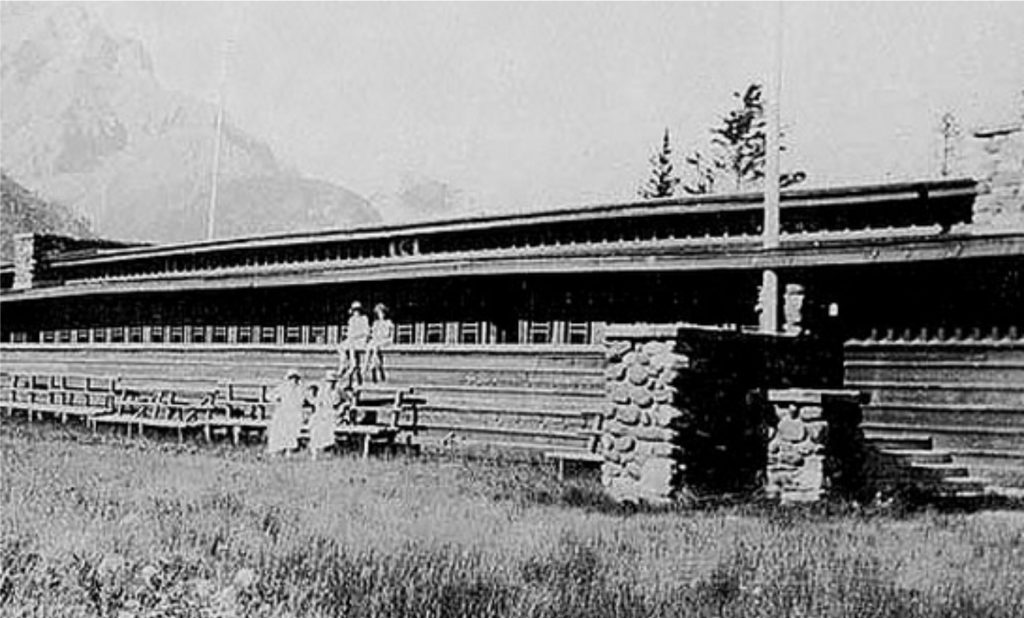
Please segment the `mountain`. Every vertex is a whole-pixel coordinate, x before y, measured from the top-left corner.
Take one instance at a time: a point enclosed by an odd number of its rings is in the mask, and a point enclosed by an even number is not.
[[[87,221],[62,204],[48,202],[34,194],[4,172],[0,172],[0,219],[4,223],[0,228],[0,261],[7,262],[13,260],[13,235],[21,233],[34,232],[67,235],[79,238],[91,238],[93,234]]]
[[[216,106],[162,88],[143,43],[113,34],[81,4],[3,3],[0,72],[3,167],[21,182],[49,198],[74,206],[92,220],[97,234],[111,238],[165,242],[203,239],[212,182]],[[216,236],[348,227],[380,221],[380,217],[366,199],[343,187],[307,178],[279,163],[269,146],[225,119],[223,132],[216,218]]]
[[[466,198],[464,192],[451,184],[425,176],[408,173],[403,173],[398,179],[394,186],[379,190],[370,196],[370,202],[386,223],[403,223],[433,221],[465,216],[480,214]]]

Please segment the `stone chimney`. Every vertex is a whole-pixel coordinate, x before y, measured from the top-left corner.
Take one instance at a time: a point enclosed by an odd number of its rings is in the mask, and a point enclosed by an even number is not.
[[[983,229],[1018,230],[1024,229],[1024,117],[1015,122],[974,130],[971,148],[971,173],[979,183],[980,193],[975,202],[973,221],[976,227]]]
[[[11,289],[27,289],[40,286],[43,282],[52,282],[54,278],[50,270],[49,266],[54,257],[64,250],[67,243],[75,240],[60,236],[31,233],[14,234],[14,280]]]

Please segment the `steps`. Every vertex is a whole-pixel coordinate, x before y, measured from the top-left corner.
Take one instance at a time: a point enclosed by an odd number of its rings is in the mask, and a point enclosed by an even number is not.
[[[971,474],[967,467],[954,461],[954,455],[948,451],[934,448],[932,436],[921,433],[893,432],[870,430],[865,432],[865,440],[873,448],[877,458],[875,480],[884,486],[888,486],[924,495],[931,499],[960,502],[983,498],[987,494],[988,480]]]
[[[974,490],[978,483],[953,479],[986,479],[986,485],[1024,489],[1024,340],[1013,333],[1001,339],[978,337],[950,340],[940,337],[909,341],[885,339],[846,342],[844,376],[846,385],[870,394],[870,403],[863,408],[863,428],[874,437],[876,446],[884,450],[909,450],[944,451],[950,455],[952,463],[967,469],[967,476],[948,474],[946,486]],[[906,442],[901,446],[894,436],[929,437],[929,441]],[[921,463],[942,463],[942,457],[920,455]],[[929,474],[943,476],[938,471],[916,472],[908,472],[919,480]]]

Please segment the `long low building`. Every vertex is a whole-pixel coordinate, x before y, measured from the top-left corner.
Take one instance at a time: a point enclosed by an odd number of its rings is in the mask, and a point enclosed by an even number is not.
[[[587,443],[584,419],[602,404],[603,358],[597,345],[607,323],[683,322],[739,328],[757,325],[760,275],[768,267],[806,302],[801,327],[846,340],[845,385],[872,393],[865,426],[872,430],[927,432],[930,442],[999,482],[1024,485],[1024,204],[1020,173],[997,168],[979,178],[784,191],[781,206],[782,240],[777,248],[763,248],[761,194],[742,194],[605,205],[427,223],[165,245],[131,245],[28,235],[17,238],[15,263],[0,268],[0,367],[5,374],[75,373],[212,385],[227,379],[272,380],[292,365],[312,377],[334,362],[333,348],[344,335],[346,310],[352,301],[388,304],[396,324],[396,343],[387,353],[389,380],[426,393],[423,439],[536,449],[581,448]],[[1008,133],[990,133],[997,147]]]
[[[396,321],[398,343],[593,343],[608,322],[675,322],[747,325],[756,323],[757,288],[763,268],[775,269],[784,283],[801,284],[816,307],[831,307],[832,326],[848,337],[866,337],[872,330],[1021,329],[1023,233],[1017,231],[976,229],[970,225],[978,183],[968,179],[786,192],[782,202],[782,240],[778,249],[764,250],[760,237],[760,195],[751,194],[590,207],[511,216],[480,217],[433,223],[167,245],[114,247],[35,236],[18,238],[19,263],[9,267],[0,299],[4,315],[0,337],[7,342],[74,343],[333,343],[343,335],[345,309],[354,300],[389,305]]]

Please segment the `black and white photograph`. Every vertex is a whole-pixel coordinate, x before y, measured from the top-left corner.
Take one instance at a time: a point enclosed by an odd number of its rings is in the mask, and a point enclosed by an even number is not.
[[[1024,2],[83,1],[0,0],[0,618],[379,618],[402,617],[504,618],[1019,618],[1024,615]]]

